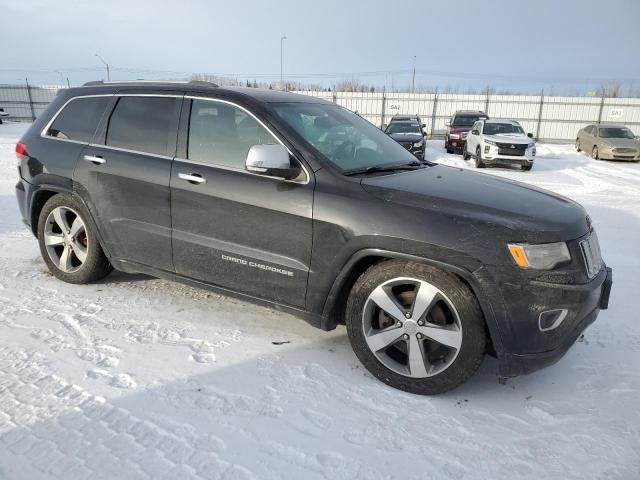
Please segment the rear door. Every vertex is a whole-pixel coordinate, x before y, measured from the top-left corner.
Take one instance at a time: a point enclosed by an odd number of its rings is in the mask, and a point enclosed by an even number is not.
[[[175,154],[178,123],[182,94],[120,94],[113,97],[110,113],[104,116],[98,137],[94,143],[86,147],[75,170],[74,179],[81,188],[109,250],[117,259],[142,264],[173,272],[171,245],[171,212],[169,184],[172,160]]]
[[[171,174],[171,194],[174,262],[177,273],[236,291],[294,306],[304,306],[311,252],[313,185],[310,175],[305,172],[298,181],[287,181],[249,173],[244,168],[246,157],[251,146],[279,142],[266,125],[244,107],[219,99],[194,98],[185,100],[181,122],[179,156],[174,163]]]

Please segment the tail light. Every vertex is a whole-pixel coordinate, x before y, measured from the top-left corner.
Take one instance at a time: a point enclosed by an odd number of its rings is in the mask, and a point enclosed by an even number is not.
[[[20,160],[24,159],[27,155],[26,145],[22,143],[17,143],[15,149],[16,157]]]

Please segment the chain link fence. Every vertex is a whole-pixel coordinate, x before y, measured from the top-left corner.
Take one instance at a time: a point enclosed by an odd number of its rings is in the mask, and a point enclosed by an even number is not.
[[[536,139],[550,141],[574,141],[579,129],[591,123],[620,123],[628,126],[636,135],[640,135],[640,98],[614,98],[511,95],[434,93],[424,94],[369,92],[300,91],[295,93],[321,98],[354,111],[381,128],[390,121],[393,115],[402,114],[420,115],[428,136],[434,137],[443,136],[446,122],[456,110],[481,110],[493,118],[505,118],[519,121],[525,130],[533,134]],[[0,85],[0,105],[9,115],[10,119],[21,121],[33,121],[64,86],[33,86],[26,82],[22,85]]]

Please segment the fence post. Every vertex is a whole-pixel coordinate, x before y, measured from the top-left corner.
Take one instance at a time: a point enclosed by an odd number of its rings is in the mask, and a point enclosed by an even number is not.
[[[35,118],[35,113],[33,101],[31,92],[31,88],[30,86],[27,78],[25,78],[26,85],[28,96],[30,108],[31,113],[32,121],[35,121],[36,117]]]
[[[385,89],[383,89],[382,96],[381,108],[381,112],[380,129],[384,129],[384,125],[386,109],[386,94]]]
[[[484,113],[486,113],[488,116],[489,111],[490,93],[490,89],[491,88],[487,87],[485,104],[485,108]]]
[[[539,140],[540,136],[540,132],[542,117],[542,113],[544,101],[544,89],[542,89],[540,100],[537,125],[535,139]]]
[[[433,138],[434,134],[435,127],[436,117],[438,98],[438,90],[436,86],[436,88],[434,98],[432,113],[430,138]]]
[[[334,86],[334,89],[332,93],[332,101],[335,105],[337,102],[337,93]]]
[[[605,95],[604,90],[601,99],[599,111],[598,115],[598,119],[597,123],[600,124],[601,122],[603,110],[605,99]]]

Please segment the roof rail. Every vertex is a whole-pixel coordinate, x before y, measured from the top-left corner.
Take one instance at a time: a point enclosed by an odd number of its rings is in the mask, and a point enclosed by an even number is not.
[[[110,81],[98,80],[96,81],[90,81],[83,84],[83,86],[94,86],[110,84],[120,84],[143,83],[154,83],[181,84],[185,84],[193,86],[220,87],[215,83],[207,81],[197,80],[184,81],[154,80],[134,80],[114,81]]]
[[[208,81],[196,80],[190,80],[187,84],[194,86],[202,86],[215,87],[219,87],[219,85],[213,82]]]

